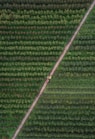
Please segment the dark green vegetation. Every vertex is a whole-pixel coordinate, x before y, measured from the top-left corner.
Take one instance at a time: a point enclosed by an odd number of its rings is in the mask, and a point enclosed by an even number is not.
[[[89,94],[86,95],[82,94],[61,94],[59,91],[58,94],[51,94],[53,93],[49,91],[50,94],[44,94],[40,100],[37,106],[33,112],[29,120],[18,138],[19,139],[63,139],[95,139],[95,95]]]
[[[11,138],[17,127],[24,115],[30,105],[34,99],[48,74],[52,68],[58,57],[61,53],[65,45],[69,40],[92,1],[93,0],[65,0],[54,0],[56,1],[48,0],[41,0],[39,3],[38,0],[0,0],[0,139],[7,138]],[[93,10],[92,18],[89,18],[86,25],[84,26],[68,54],[65,58],[55,75],[54,79],[50,83],[46,91],[47,95],[46,96],[50,98],[49,102],[51,106],[51,100],[54,101],[53,98],[57,100],[57,95],[48,96],[50,94],[58,92],[60,97],[62,93],[68,92],[68,90],[72,92],[78,92],[78,88],[86,88],[88,90],[87,86],[91,92],[95,92],[94,86],[95,80],[94,81],[95,73],[95,46],[95,42],[94,38],[95,34],[94,27],[94,18],[95,12]],[[55,132],[51,130],[50,126],[52,125],[48,119],[48,124],[50,124],[48,131],[52,131],[49,135],[46,128],[43,130],[37,132],[36,128],[40,129],[39,128],[40,121],[37,121],[38,117],[35,122],[35,116],[36,108],[33,116],[31,118],[31,122],[29,119],[29,123],[26,123],[27,127],[21,134],[18,138],[23,138],[27,139],[28,138],[39,139],[46,138],[46,133],[44,137],[43,135],[45,130],[49,138],[52,138],[51,133],[53,134],[53,139],[55,135],[56,136]],[[46,106],[49,103],[47,102],[44,107],[48,113],[48,117],[51,117]],[[75,105],[77,95],[71,102]],[[67,127],[68,131],[64,127],[64,132],[69,132],[71,128]],[[67,115],[72,111],[73,114],[73,108],[71,105],[71,111],[67,110]],[[57,132],[60,138],[62,137],[59,130]],[[94,104],[90,103],[91,97],[86,105],[92,104],[90,105]],[[30,132],[29,129],[33,130],[36,130],[35,132]],[[31,124],[34,118],[34,126]],[[41,124],[45,127],[45,121]],[[61,106],[56,104],[56,108]],[[57,125],[54,131],[58,129]],[[92,107],[88,107],[89,111]],[[56,125],[57,120],[55,120],[55,126]],[[65,102],[61,105],[66,105]],[[57,112],[52,110],[55,114]],[[79,97],[81,103],[81,97]],[[39,105],[39,111],[40,109],[40,103]],[[52,120],[54,119],[52,114]],[[44,97],[41,99],[43,101]],[[44,111],[40,113],[41,115]],[[36,127],[36,122],[38,122]],[[61,131],[63,130],[59,128]],[[38,135],[38,137],[35,136]]]
[[[77,37],[74,42],[69,51],[58,68],[54,76],[47,87],[42,97],[30,117],[19,136],[18,139],[24,138],[25,139],[58,139],[95,139],[95,7],[94,9],[89,16],[86,22],[81,29]]]

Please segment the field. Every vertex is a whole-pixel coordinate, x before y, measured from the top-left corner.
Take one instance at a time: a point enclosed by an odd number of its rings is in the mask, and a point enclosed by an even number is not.
[[[64,94],[63,95],[60,91],[56,94],[51,94],[53,93],[49,91],[49,93],[43,95],[37,106],[31,115],[23,130],[18,138],[19,139],[63,139],[63,138],[66,139],[94,139],[95,137],[95,94],[68,94],[64,92]]]
[[[15,1],[9,0],[7,3],[7,0],[0,0],[0,139],[10,139],[15,131],[26,112],[30,105],[33,101],[35,97],[38,93],[44,81],[47,77],[65,46],[73,34],[77,27],[87,10],[92,1],[93,0],[65,0],[54,0],[56,1],[50,0],[13,0]],[[94,139],[95,137],[94,132],[95,134],[95,101],[94,103],[95,97],[95,47],[95,7],[94,9],[88,18],[66,56],[58,68],[54,76],[45,90],[44,94],[26,123],[23,129],[19,135],[17,139],[55,139],[63,138],[70,139],[90,139]]]
[[[94,50],[95,50],[94,46],[95,42],[94,38],[95,38],[94,28],[95,28],[94,20],[95,8],[91,13],[86,22],[81,29],[76,39],[71,47],[69,51],[61,63],[46,89],[43,95],[29,119],[26,123],[25,126],[19,136],[20,139],[24,136],[24,139],[28,138],[39,139],[82,139],[94,139],[95,137],[94,132],[95,134],[95,79],[95,54]]]

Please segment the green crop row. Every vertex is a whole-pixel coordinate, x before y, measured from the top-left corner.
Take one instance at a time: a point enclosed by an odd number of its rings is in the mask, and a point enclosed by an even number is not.
[[[9,25],[13,26],[14,24],[14,26],[19,25],[17,26],[22,25],[28,25],[29,27],[29,25],[33,26],[33,25],[37,26],[41,25],[40,26],[44,25],[42,26],[47,25],[57,25],[55,26],[60,25],[74,25],[74,26],[80,22],[80,19],[74,19],[70,21],[66,20],[57,20],[53,21],[49,20],[51,21],[45,20],[47,21],[43,20],[45,21],[33,20],[32,22],[28,20],[29,21],[20,20],[22,21],[18,20],[15,20],[10,22],[10,20],[1,20],[0,23],[0,27],[1,25],[5,25],[9,26]]]
[[[75,14],[77,15],[81,15],[84,14],[85,10],[86,9],[80,9],[72,10],[70,9],[60,10],[61,9],[57,10],[53,11],[55,10],[39,10],[41,11],[30,9],[32,10],[27,11],[29,10],[23,9],[25,10],[20,10],[18,9],[17,11],[13,11],[5,9],[1,9],[3,10],[0,10],[1,16],[3,14],[8,15],[12,14],[11,13],[15,15],[18,15],[23,17],[26,16],[26,17],[30,15],[32,16],[30,17],[38,16],[36,17],[43,16],[49,16],[47,15],[52,16],[53,16],[53,15],[58,17],[59,14],[59,18],[62,14],[63,16],[67,16],[71,15],[71,16]]]
[[[8,77],[11,76],[12,77],[13,75],[13,77],[17,76],[15,77],[20,76],[18,77],[22,76],[27,77],[31,76],[32,77],[37,76],[37,77],[45,75],[44,76],[46,76],[46,75],[47,74],[42,72],[38,73],[34,71],[33,73],[28,72],[30,73],[26,72],[24,72],[20,73],[22,72],[16,72],[18,73],[14,72],[9,71],[11,72],[2,72],[1,71],[0,76],[6,77],[7,75]]]
[[[92,1],[90,0],[86,0],[86,2],[85,1],[85,0],[80,1],[82,0],[66,0],[68,1],[62,0],[54,0],[56,1],[52,0],[46,0],[48,1],[44,0],[38,0],[40,1],[36,0],[14,0],[14,2],[19,4],[24,3],[24,4],[29,3],[29,4],[38,3],[38,4],[43,3],[47,3],[45,4],[52,3],[57,3],[55,4],[61,3],[59,4],[65,3],[69,3],[67,4],[72,3],[80,3],[85,4],[83,3],[90,2]],[[0,3],[2,3],[2,4],[7,2],[7,0],[1,0]],[[13,3],[13,1],[11,0],[9,0],[8,3]]]
[[[47,62],[47,63],[39,61],[40,62],[31,62],[33,63],[29,62],[25,63],[27,62],[21,62],[17,61],[19,62],[10,62],[12,63],[6,62],[0,63],[0,67],[2,65],[4,67],[8,67],[12,66],[10,67],[19,66],[26,66],[27,67],[32,66],[38,68],[36,67],[40,67],[39,66],[44,68],[46,65],[48,69],[51,65],[52,67],[52,63],[51,62]]]
[[[20,12],[20,14],[13,12],[8,13],[6,9],[6,12],[5,10],[1,10],[0,13],[1,13],[0,18],[0,20],[3,20],[1,21],[6,20],[10,21],[15,20],[15,21],[18,20],[22,21],[20,20],[24,21],[22,20],[28,21],[26,20],[31,21],[39,21],[37,20],[42,21],[46,20],[47,22],[47,20],[50,21],[65,20],[65,19],[70,21],[71,19],[71,21],[75,18],[77,20],[81,17],[82,17],[84,11],[82,9],[81,11],[80,9],[79,13],[74,12],[71,16],[71,10],[70,12],[69,10],[67,15],[64,15],[64,11],[63,14],[59,14],[61,13],[59,12],[58,11],[56,15],[54,11],[52,14],[52,16],[50,13],[46,15],[45,13],[45,15],[41,14],[40,16],[40,12],[39,10],[39,15],[35,15],[35,10],[33,13],[34,14],[33,16],[32,13],[30,13],[28,15],[27,10],[25,14],[23,13],[22,15]],[[82,12],[80,14],[80,11]]]
[[[56,31],[52,30],[52,32],[49,31],[49,30],[46,30],[43,28],[43,30],[37,30],[36,32],[35,30],[31,30],[31,31],[30,30],[21,30],[21,31],[19,31],[17,29],[15,31],[9,31],[7,30],[7,31],[0,31],[0,36],[1,34],[5,36],[7,36],[7,35],[21,35],[22,36],[22,35],[28,35],[29,36],[29,35],[34,35],[32,37],[34,36],[36,38],[37,37],[43,36],[44,37],[44,35],[49,37],[48,35],[50,35],[51,37],[55,35],[60,35],[61,34],[61,35],[68,35],[68,34],[71,34],[72,32],[71,30],[67,30],[67,31],[64,30],[63,32],[60,28],[58,31],[55,30]],[[39,35],[41,35],[39,36]],[[90,38],[92,38],[90,37]],[[8,32],[7,31],[8,31]],[[87,39],[87,38],[86,38]],[[89,39],[89,38],[88,39]]]
[[[33,3],[35,4],[27,4],[29,3],[25,4],[21,3],[23,4],[12,3],[14,4],[10,3],[3,3],[5,4],[0,4],[0,9],[8,9],[16,11],[17,9],[22,10],[26,9],[27,10],[32,10],[30,9],[35,10],[57,10],[61,9],[59,10],[66,9],[71,9],[76,10],[77,9],[81,9],[85,8],[86,9],[89,5],[91,3],[77,3],[73,4],[75,3],[65,4],[42,4],[44,3],[37,4]]]
[[[40,41],[36,40],[38,41],[34,41],[30,40],[32,41],[28,40],[30,41],[26,40],[27,41],[23,40],[25,41],[19,40],[20,41],[15,40],[13,41],[1,41],[1,43],[0,41],[1,45],[9,46],[13,46],[17,45],[20,46],[18,45],[25,47],[23,46],[27,46],[27,45],[32,47],[32,45],[35,46],[45,46],[43,47],[48,46],[54,46],[55,44],[55,46],[63,44],[64,46],[64,42],[63,41],[61,42],[57,41],[59,40],[47,41],[49,40],[45,41]],[[4,38],[4,37],[3,36],[3,38]],[[30,47],[30,49],[31,49],[31,48]],[[42,47],[42,49],[43,49],[43,48]]]
[[[52,31],[62,31],[63,29],[63,33],[65,33],[69,31],[72,31],[74,28],[74,26],[73,25],[67,26],[59,25],[61,26],[52,26],[54,25],[48,26],[50,25],[46,26],[38,26],[32,25],[34,26],[29,25],[25,25],[21,26],[23,25],[19,26],[16,25],[12,26],[10,25],[6,27],[3,23],[3,25],[0,25],[0,30],[3,31],[10,31],[8,32],[12,31],[15,32],[16,30],[20,32],[22,31],[26,31],[24,32],[29,31],[29,34],[31,29],[31,32],[35,32],[35,33],[40,31],[41,33],[43,30],[43,34],[45,30],[47,34],[47,32],[48,30],[50,34],[52,29]],[[77,26],[75,26],[76,29]]]

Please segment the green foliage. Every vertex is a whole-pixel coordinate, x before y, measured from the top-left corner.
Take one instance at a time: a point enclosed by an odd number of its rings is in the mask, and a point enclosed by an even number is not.
[[[53,66],[59,56],[64,48],[65,45],[68,41],[78,25],[86,11],[86,10],[91,2],[91,0],[66,0],[68,1],[62,0],[39,0],[41,1],[35,0],[0,0],[0,138],[10,138],[20,122],[31,103],[32,103],[40,88]],[[90,59],[95,58],[91,52],[91,56]],[[41,135],[37,126],[38,131],[37,136]],[[90,67],[88,71],[93,71]],[[51,129],[52,132],[57,129]],[[46,133],[46,137],[48,137],[48,133]],[[84,39],[84,46],[86,41]],[[94,43],[94,39],[93,41],[90,42]],[[69,70],[72,70],[70,67]],[[89,49],[93,49],[93,47]],[[67,66],[65,69],[67,70]],[[60,135],[57,136],[60,137]],[[92,64],[93,66],[93,61]],[[50,133],[50,128],[49,131]],[[48,117],[49,120],[49,116]]]
[[[95,106],[94,108],[95,102],[95,50],[95,36],[95,24],[93,25],[91,21],[95,22],[94,18],[95,20],[94,14],[90,13],[92,14],[88,17],[89,22],[87,21],[82,28],[74,42],[69,51],[60,65],[54,76],[47,87],[42,97],[31,115],[29,119],[26,123],[23,129],[20,133],[18,139],[22,138],[22,137],[26,138],[41,139],[81,139],[90,139],[88,138],[94,139],[95,137],[94,133],[95,131]]]
[[[25,139],[28,138],[34,139],[43,138],[49,139],[54,138],[56,139],[61,138],[69,139],[73,138],[74,139],[79,138],[77,139],[84,138],[89,139],[90,136],[92,138],[90,139],[94,139],[95,123],[95,107],[94,109],[95,101],[95,94],[71,94],[52,94],[52,91],[49,91],[49,94],[45,94],[43,95],[28,121],[20,134],[18,138],[24,137]]]

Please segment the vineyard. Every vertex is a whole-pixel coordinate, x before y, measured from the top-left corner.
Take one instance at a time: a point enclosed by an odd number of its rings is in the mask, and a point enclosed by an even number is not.
[[[23,117],[26,113],[29,107],[39,92],[40,89],[61,53],[75,31],[87,10],[92,2],[92,0],[39,0],[0,0],[0,139],[11,139],[14,133],[21,121]],[[81,29],[77,37],[74,41],[70,49],[61,63],[46,89],[44,93],[19,135],[16,139],[85,139],[95,139],[95,71],[95,7]]]

